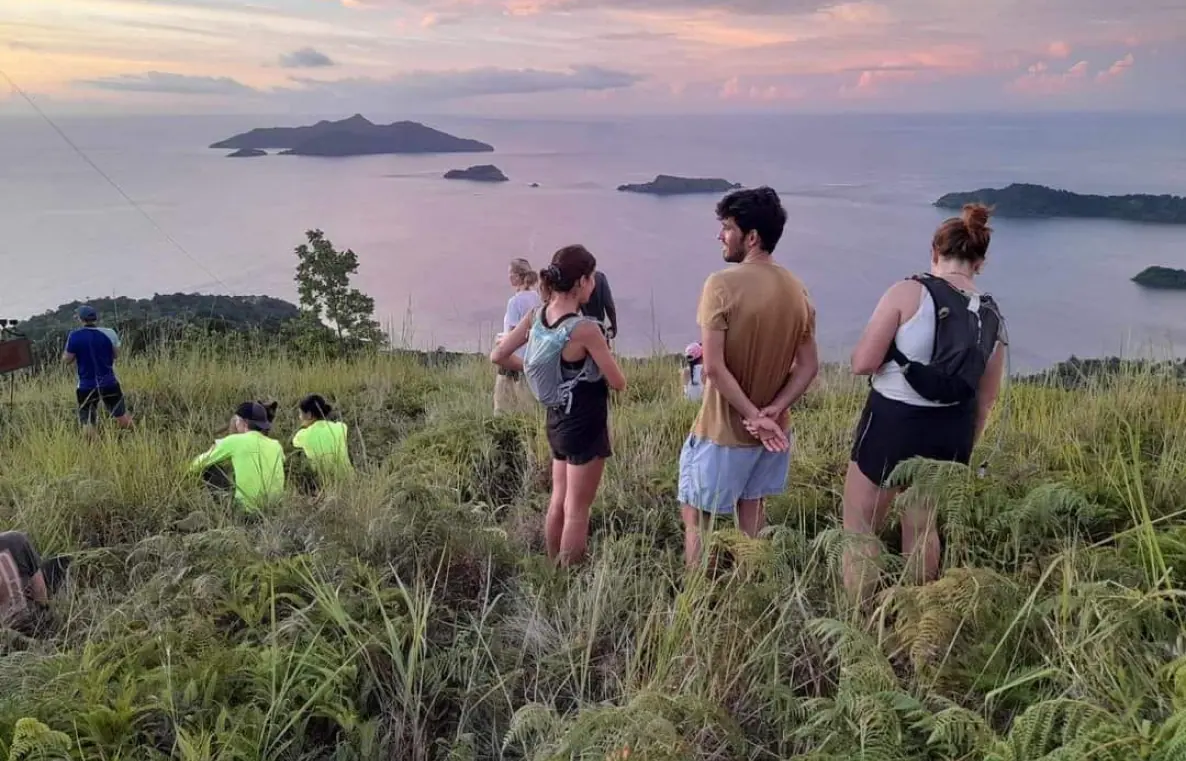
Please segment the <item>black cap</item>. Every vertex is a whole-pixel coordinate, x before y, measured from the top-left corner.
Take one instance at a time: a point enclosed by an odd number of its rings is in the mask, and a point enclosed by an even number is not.
[[[236,410],[235,414],[247,422],[250,426],[259,430],[266,431],[270,429],[272,423],[268,420],[267,411],[263,405],[253,401],[241,403]]]

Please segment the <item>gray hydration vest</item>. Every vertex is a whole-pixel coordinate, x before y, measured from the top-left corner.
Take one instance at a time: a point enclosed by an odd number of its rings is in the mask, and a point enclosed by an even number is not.
[[[563,367],[561,353],[576,326],[584,321],[597,323],[594,319],[574,313],[562,317],[555,326],[549,328],[543,322],[546,306],[541,306],[535,312],[523,359],[524,373],[527,383],[536,399],[543,405],[550,408],[563,408],[566,413],[571,410],[573,388],[581,381],[594,382],[602,378],[601,371],[591,356],[587,356],[580,369],[575,371]]]

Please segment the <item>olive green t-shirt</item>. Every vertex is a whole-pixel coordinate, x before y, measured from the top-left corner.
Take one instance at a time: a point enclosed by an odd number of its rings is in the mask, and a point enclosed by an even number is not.
[[[200,471],[210,466],[229,460],[232,467],[235,486],[235,498],[247,511],[256,512],[266,503],[281,497],[285,487],[284,451],[281,443],[257,431],[250,431],[243,433],[236,433],[217,440],[212,448],[196,458],[191,465],[191,471]]]
[[[815,333],[815,311],[805,286],[794,274],[772,260],[739,264],[711,274],[705,282],[699,303],[697,321],[701,328],[725,331],[725,364],[749,399],[760,409],[771,403],[788,380],[798,347]],[[737,447],[761,446],[760,442],[745,429],[741,415],[708,379],[704,387],[701,408],[692,429],[692,434],[722,446]]]
[[[293,437],[293,445],[304,452],[310,463],[320,475],[344,475],[353,471],[347,448],[347,425],[342,421],[319,420],[299,430]]]

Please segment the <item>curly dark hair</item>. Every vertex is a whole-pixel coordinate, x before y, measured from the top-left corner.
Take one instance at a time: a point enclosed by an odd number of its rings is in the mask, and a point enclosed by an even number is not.
[[[717,218],[722,221],[732,219],[745,236],[751,231],[756,231],[763,251],[773,253],[783,233],[787,216],[777,192],[767,185],[752,189],[743,189],[731,192],[719,201],[716,208]]]

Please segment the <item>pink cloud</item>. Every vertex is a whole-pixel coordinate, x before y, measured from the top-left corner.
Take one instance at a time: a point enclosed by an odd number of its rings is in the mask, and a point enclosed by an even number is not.
[[[1134,65],[1134,56],[1130,52],[1122,59],[1116,61],[1107,69],[1099,72],[1095,78],[1099,81],[1104,81],[1122,76],[1127,71]]]
[[[718,94],[720,98],[728,100],[773,101],[793,99],[802,96],[799,92],[784,85],[751,83],[747,85],[739,77],[735,76],[725,82],[721,87]]]
[[[1077,86],[1085,80],[1089,66],[1087,61],[1081,60],[1062,73],[1051,71],[1049,67],[1044,61],[1040,61],[1028,67],[1027,72],[1014,80],[1009,84],[1009,89],[1026,94],[1037,95],[1048,95],[1067,91]]]
[[[1071,52],[1071,48],[1069,44],[1063,41],[1054,41],[1049,44],[1047,52],[1050,57],[1058,59],[1063,59],[1068,58]]]

